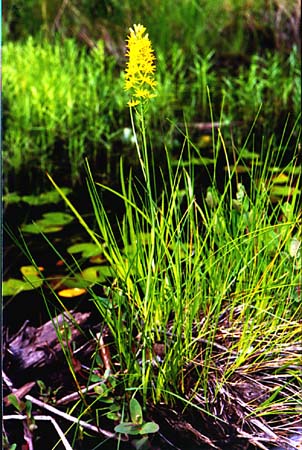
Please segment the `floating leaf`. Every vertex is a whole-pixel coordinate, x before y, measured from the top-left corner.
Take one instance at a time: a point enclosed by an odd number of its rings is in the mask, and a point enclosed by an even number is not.
[[[38,270],[35,266],[31,265],[26,265],[28,266],[22,266],[20,269],[21,273],[26,277],[31,276],[31,275],[38,276],[39,275],[39,271],[43,271],[45,269],[42,267],[38,267]]]
[[[250,168],[246,166],[242,165],[238,165],[237,164],[236,169],[235,166],[231,165],[232,166],[224,166],[224,170],[227,171],[230,169],[233,170],[235,169],[236,171],[237,174],[250,172]]]
[[[27,224],[21,225],[21,230],[26,233],[37,234],[41,234],[41,232],[46,233],[60,232],[63,228],[62,226],[58,226],[52,225],[53,226],[47,225],[46,225],[38,221],[32,224]]]
[[[24,282],[26,286],[25,285],[25,290],[29,290],[38,288],[38,287],[42,286],[43,282],[43,279],[33,274],[29,275],[27,275],[25,280]]]
[[[241,157],[242,157],[246,159],[252,160],[257,159],[259,158],[259,154],[253,151],[252,152],[246,149],[243,149],[241,153]]]
[[[68,253],[73,254],[81,253],[82,258],[89,258],[94,257],[100,255],[101,251],[100,247],[96,244],[89,242],[84,242],[82,243],[74,244],[67,248]]]
[[[106,416],[108,419],[116,421],[120,419],[121,414],[117,411],[112,411],[111,413],[111,411],[107,413]]]
[[[62,290],[68,288],[80,288],[87,289],[91,284],[92,283],[82,278],[81,274],[74,274],[74,276],[73,277],[69,277],[58,274],[55,274],[50,277],[48,277],[48,281],[50,285],[53,290],[58,290],[58,289]]]
[[[199,165],[205,166],[209,165],[214,164],[214,160],[213,158],[203,157],[195,158],[194,157],[189,160],[190,161],[185,161],[173,160],[171,164],[172,166],[176,166],[185,167],[193,165],[194,166],[201,166]]]
[[[53,224],[56,225],[65,225],[71,223],[73,220],[73,216],[67,213],[59,212],[48,212],[43,214],[43,218],[40,220],[44,222],[43,223],[51,225]]]
[[[40,278],[36,276],[32,275],[27,277],[27,280],[23,280],[12,278],[2,282],[2,295],[5,296],[13,296],[23,291],[29,291],[35,289],[43,285],[43,280]]]
[[[44,205],[52,203],[53,204],[59,203],[62,199],[61,195],[54,189],[50,191],[42,193],[38,195],[28,195],[20,196],[18,193],[14,192],[3,195],[3,201],[8,204],[13,204],[23,202],[28,204],[32,206],[37,206]],[[61,189],[65,195],[68,195],[72,190],[66,187],[61,188]]]
[[[124,247],[124,251],[125,255],[130,256],[137,254],[139,248],[138,246],[138,242],[140,246],[144,245],[148,245],[151,241],[151,233],[138,233],[136,240],[132,242],[128,245]]]
[[[43,214],[42,218],[38,220],[31,224],[25,224],[21,226],[22,231],[25,232],[35,234],[40,234],[41,232],[46,233],[51,233],[61,231],[64,225],[66,225],[73,221],[73,216],[69,214],[60,212],[49,212],[44,214]]]
[[[288,173],[292,176],[295,175],[300,175],[301,173],[301,167],[297,166],[296,167],[288,166],[284,168],[278,167],[270,167],[268,170],[273,173],[277,173],[281,172]]]
[[[3,197],[3,201],[7,204],[12,204],[19,203],[21,201],[22,197],[15,192],[10,193],[6,194]]]
[[[281,173],[279,174],[272,179],[272,183],[275,184],[283,184],[288,182],[290,178],[289,177],[289,176],[283,173]]]
[[[87,292],[85,288],[80,288],[74,287],[76,288],[72,288],[64,289],[59,291],[58,294],[60,297],[69,298],[77,297],[82,295]]]
[[[96,282],[102,282],[107,281],[108,278],[111,278],[115,275],[111,266],[103,265],[97,265],[99,266],[94,266],[84,269],[81,273],[82,278],[93,283]]]
[[[38,195],[30,195],[22,196],[21,199],[22,201],[27,203],[30,205],[35,206],[48,204],[52,203],[56,204],[63,200],[62,199],[61,195],[55,189],[50,191],[42,193]],[[68,195],[71,191],[71,189],[66,187],[62,187],[61,190],[65,195]]]
[[[24,290],[24,281],[17,279],[13,278],[9,278],[11,279],[2,282],[2,295],[5,296],[10,296],[15,295]]]
[[[120,433],[132,435],[140,435],[158,432],[159,428],[159,426],[154,422],[148,422],[143,424],[127,423],[121,423],[114,428],[115,432]]]
[[[271,195],[274,196],[278,197],[287,196],[287,197],[293,195],[294,192],[298,193],[300,192],[297,188],[285,185],[286,186],[280,185],[273,185],[271,189]]]
[[[107,418],[111,420],[119,420],[121,416],[120,410],[122,409],[118,403],[114,403],[109,407],[109,411],[106,415]]]

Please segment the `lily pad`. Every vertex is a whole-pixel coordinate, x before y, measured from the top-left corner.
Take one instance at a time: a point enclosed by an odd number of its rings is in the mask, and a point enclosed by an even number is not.
[[[189,160],[190,161],[185,161],[173,160],[171,164],[174,166],[187,167],[192,165],[193,166],[205,166],[209,165],[214,164],[214,159],[212,158],[204,157],[200,157],[198,158],[194,157]]]
[[[114,428],[114,429],[116,433],[119,433],[133,435],[140,435],[141,433],[141,425],[136,424],[132,423],[121,423]]]
[[[81,272],[81,274],[82,278],[93,283],[96,282],[103,282],[107,281],[108,278],[112,278],[114,276],[114,272],[111,266],[103,265],[100,265],[96,266],[92,266],[85,269]]]
[[[71,254],[75,254],[80,253],[83,258],[89,258],[98,256],[101,252],[100,247],[96,244],[89,242],[83,242],[81,243],[75,244],[67,248],[67,252]]]
[[[27,276],[27,280],[23,280],[12,278],[2,282],[2,295],[5,296],[13,296],[23,291],[29,291],[35,289],[43,285],[43,280],[35,275]]]
[[[284,173],[280,173],[272,179],[272,183],[275,184],[282,184],[287,183],[290,179],[289,175],[287,175]]]
[[[30,195],[22,196],[21,199],[22,201],[27,203],[30,205],[35,206],[44,205],[52,203],[54,204],[58,203],[63,200],[62,199],[61,195],[56,189],[50,191],[42,193],[38,195]],[[66,195],[68,195],[71,191],[71,189],[66,187],[64,187],[60,190]]]
[[[34,234],[40,234],[41,232],[46,233],[51,233],[61,231],[64,225],[66,225],[73,221],[73,216],[67,213],[59,212],[49,212],[43,214],[42,218],[38,220],[31,224],[25,224],[21,226],[21,231]]]
[[[114,428],[115,432],[120,433],[132,435],[141,435],[158,432],[159,428],[159,426],[154,422],[148,422],[146,423],[141,424],[129,423],[121,423]]]
[[[66,278],[62,279],[61,287],[62,286],[63,286],[67,288],[88,288],[92,284],[89,280],[85,280],[81,275],[82,274],[75,274],[75,276],[73,277]]]
[[[275,197],[279,197],[288,196],[286,197],[293,195],[294,192],[298,193],[300,192],[297,188],[290,186],[285,185],[281,185],[275,184],[277,185],[273,185],[271,189],[271,195]]]
[[[259,159],[259,154],[253,151],[252,152],[246,149],[245,149],[241,152],[241,156],[245,159],[253,160],[255,159]]]
[[[39,276],[39,270],[42,271],[43,269],[43,267],[39,267],[38,270],[35,266],[31,265],[25,265],[27,266],[22,266],[20,269],[21,273],[26,277],[31,276]]]
[[[71,223],[73,220],[73,216],[67,213],[59,212],[48,212],[43,214],[43,218],[39,221],[42,222],[43,220],[43,223],[51,225],[65,225]]]
[[[7,204],[13,204],[23,202],[33,206],[37,206],[58,203],[63,200],[60,194],[56,189],[50,191],[42,193],[38,195],[28,195],[20,196],[17,192],[13,192],[3,195],[3,201]],[[67,195],[71,192],[71,189],[66,187],[60,188],[64,194]]]
[[[18,194],[15,192],[10,192],[12,193],[5,194],[3,197],[3,201],[7,204],[12,204],[19,203],[22,199],[22,197]]]
[[[251,169],[246,166],[242,165],[237,165],[236,168],[236,172],[237,174],[244,173],[248,173],[250,170]],[[235,166],[233,165],[229,166],[224,166],[224,170],[227,172],[229,169],[233,170]]]
[[[159,430],[159,425],[157,423],[153,422],[147,422],[143,424],[142,423],[141,430],[141,434],[157,433]]]
[[[294,175],[300,175],[301,171],[301,167],[300,166],[292,167],[290,164],[289,166],[284,168],[278,167],[270,167],[268,170],[273,173],[280,173],[282,170],[282,172],[290,174],[291,176]]]
[[[38,221],[32,224],[27,224],[21,225],[21,230],[26,233],[36,234],[40,234],[41,232],[46,233],[52,233],[61,231],[63,228],[62,226],[58,226],[52,225],[53,226],[47,225],[46,225]]]

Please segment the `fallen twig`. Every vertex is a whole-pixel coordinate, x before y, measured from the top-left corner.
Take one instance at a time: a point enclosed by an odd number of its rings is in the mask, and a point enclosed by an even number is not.
[[[86,422],[61,411],[56,408],[41,401],[35,398],[30,395],[25,395],[25,399],[40,407],[45,409],[71,422],[76,423],[89,430],[98,434],[102,434],[107,437],[110,438],[116,438],[116,434],[112,432],[108,431],[96,426],[90,424]]]
[[[65,436],[63,432],[55,420],[55,419],[50,416],[38,415],[34,416],[35,421],[39,421],[41,420],[46,421],[46,420],[51,422],[56,430],[60,438],[62,443],[64,446],[66,450],[73,450]],[[28,416],[18,415],[4,415],[2,420],[26,420]]]
[[[81,397],[81,394],[84,394],[91,391],[97,386],[98,386],[104,382],[102,381],[100,381],[82,389],[81,390],[80,392],[78,391],[72,393],[61,398],[57,400],[56,401],[56,405],[63,405],[76,400],[80,397]]]

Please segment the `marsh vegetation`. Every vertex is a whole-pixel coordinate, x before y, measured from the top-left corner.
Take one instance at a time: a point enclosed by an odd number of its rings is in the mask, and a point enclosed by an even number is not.
[[[68,2],[31,1],[37,24],[29,36],[18,25],[13,8],[6,16],[6,35],[12,39],[3,45],[4,114],[3,160],[6,176],[4,190],[5,221],[4,324],[4,357],[5,406],[3,448],[46,448],[103,449],[241,449],[300,448],[290,435],[301,433],[301,386],[301,227],[300,58],[296,24],[299,13],[296,3],[248,2],[207,2],[202,9],[198,2],[153,2],[153,9],[142,0],[135,6],[110,2],[99,6],[83,1],[81,7]],[[124,40],[130,18],[136,17],[147,26],[149,38],[139,26],[131,31],[126,57]],[[131,64],[128,58],[148,55],[147,64]],[[147,69],[138,88],[136,84],[137,66]],[[141,46],[144,51],[130,53],[131,44]],[[26,25],[29,12],[24,5],[23,20]]]

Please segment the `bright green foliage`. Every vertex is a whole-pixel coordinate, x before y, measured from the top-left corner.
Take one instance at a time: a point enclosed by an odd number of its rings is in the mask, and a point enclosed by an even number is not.
[[[13,168],[17,172],[28,167],[51,170],[58,164],[71,174],[71,178],[75,183],[88,144],[90,153],[94,153],[97,145],[102,141],[105,148],[110,148],[110,129],[109,122],[113,120],[111,115],[120,97],[111,97],[113,71],[111,58],[107,58],[105,63],[102,40],[98,43],[98,47],[88,57],[84,49],[80,49],[73,40],[67,40],[63,43],[50,44],[45,41],[40,43],[30,38],[24,43],[7,43],[3,49],[3,81],[5,88],[4,103],[7,107],[5,111],[4,165]]]
[[[5,172],[20,175],[24,169],[31,177],[44,170],[69,174],[71,185],[77,182],[84,157],[88,156],[91,163],[101,156],[105,162],[97,171],[106,172],[110,177],[119,170],[112,166],[112,151],[118,149],[119,153],[133,159],[132,147],[123,138],[127,118],[124,106],[127,96],[123,89],[124,75],[115,69],[116,61],[104,52],[104,43],[101,39],[96,48],[88,52],[69,39],[54,44],[30,38],[22,43],[7,42],[3,47],[3,159]],[[300,111],[300,68],[298,51],[294,48],[286,60],[279,54],[252,57],[251,63],[238,69],[217,69],[216,59],[220,57],[218,51],[184,53],[181,45],[175,41],[167,53],[156,51],[157,71],[157,97],[153,99],[145,119],[155,147],[162,147],[162,140],[172,150],[180,144],[174,140],[177,129],[173,123],[182,128],[183,117],[190,124],[210,121],[207,88],[210,89],[214,112],[219,116],[223,103],[224,123],[228,124],[234,121],[252,122],[262,104],[261,121],[269,120],[271,131],[285,111],[291,112],[292,122]],[[244,123],[237,131],[238,135],[245,132]],[[16,186],[5,186],[9,190],[15,190]],[[163,118],[169,117],[170,125]],[[159,131],[164,127],[164,135]]]
[[[286,110],[286,105],[293,103],[291,107],[295,114],[299,114],[300,106],[301,89],[298,50],[295,46],[289,57],[283,61],[278,53],[267,53],[264,57],[257,55],[252,56],[250,64],[248,68],[240,67],[239,72],[237,77],[229,77],[227,73],[223,78],[223,89],[225,100],[225,114],[232,120],[235,114],[241,114],[242,120],[246,121],[250,120],[251,114],[256,115],[260,104],[262,106],[265,116],[272,121],[271,125],[275,126],[274,121],[278,122],[278,112]],[[284,73],[289,79],[285,81]]]

